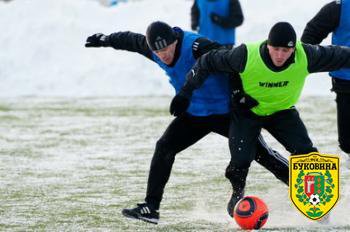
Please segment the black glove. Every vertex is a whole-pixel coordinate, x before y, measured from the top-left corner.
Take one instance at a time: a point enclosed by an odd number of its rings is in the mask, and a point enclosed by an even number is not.
[[[223,21],[221,16],[215,13],[211,13],[210,16],[210,17],[213,23],[214,22],[216,24],[222,25],[220,24],[222,24],[222,20]]]
[[[191,25],[191,29],[194,31],[198,31],[198,24],[196,23],[192,23]]]
[[[101,33],[97,33],[97,34],[92,35],[87,38],[85,45],[85,47],[105,47],[109,45],[109,40],[108,36],[105,35]]]
[[[233,107],[237,107],[243,109],[250,109],[258,105],[259,104],[257,100],[254,99],[254,98],[247,94],[245,93],[239,92],[237,93],[233,93],[232,95],[232,99]]]
[[[170,114],[176,116],[176,117],[181,115],[185,113],[190,104],[190,102],[189,98],[181,94],[181,90],[172,100],[172,101],[170,105]]]

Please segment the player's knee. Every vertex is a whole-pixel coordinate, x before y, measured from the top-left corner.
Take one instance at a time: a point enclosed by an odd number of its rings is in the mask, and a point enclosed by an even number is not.
[[[157,151],[161,151],[165,150],[166,146],[166,144],[164,140],[163,139],[159,139],[156,143],[156,145],[155,150]]]
[[[156,144],[155,153],[153,158],[154,160],[163,161],[173,160],[175,156],[175,154],[172,150],[167,142],[163,139],[159,139]]]

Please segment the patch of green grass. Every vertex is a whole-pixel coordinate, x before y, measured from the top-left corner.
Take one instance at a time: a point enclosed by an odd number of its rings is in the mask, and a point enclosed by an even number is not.
[[[3,122],[12,121],[19,121],[22,119],[18,117],[13,115],[2,115],[0,116],[0,120],[3,124]]]
[[[0,112],[6,112],[11,111],[11,108],[8,106],[4,105],[0,105]]]

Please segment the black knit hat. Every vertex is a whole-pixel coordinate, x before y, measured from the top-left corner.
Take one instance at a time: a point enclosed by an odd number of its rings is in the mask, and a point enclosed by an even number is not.
[[[176,36],[174,30],[167,24],[163,22],[158,21],[151,23],[148,27],[146,33],[146,38],[148,46],[154,51],[162,49],[168,46],[173,43],[176,39]]]
[[[272,46],[277,47],[284,47],[291,48],[295,47],[296,43],[296,33],[293,27],[290,23],[286,22],[278,22],[270,30],[267,43]]]

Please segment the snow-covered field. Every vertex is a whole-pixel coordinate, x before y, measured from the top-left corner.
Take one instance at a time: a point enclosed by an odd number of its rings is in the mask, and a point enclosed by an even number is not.
[[[8,3],[0,2],[1,47],[0,62],[0,231],[231,231],[239,227],[226,215],[226,204],[230,194],[230,187],[223,174],[229,158],[227,140],[217,135],[210,135],[189,149],[178,155],[161,207],[161,224],[156,226],[123,218],[120,213],[121,209],[142,201],[144,197],[149,166],[155,143],[172,119],[168,112],[168,107],[173,91],[167,82],[167,78],[158,67],[139,55],[105,48],[97,49],[83,48],[87,36],[96,32],[110,33],[121,29],[144,33],[147,25],[154,20],[160,20],[189,29],[189,14],[192,1],[182,0],[142,0],[119,4],[111,8],[102,7],[96,0],[14,0]],[[254,163],[248,179],[247,193],[258,196],[266,201],[270,209],[270,217],[265,229],[277,231],[350,231],[348,207],[350,203],[349,169],[345,168],[346,155],[340,153],[337,144],[336,119],[334,97],[329,91],[330,86],[327,74],[317,74],[310,77],[305,88],[304,95],[298,106],[315,144],[322,152],[340,154],[342,159],[341,168],[341,198],[332,212],[331,222],[328,226],[311,222],[299,213],[290,202],[287,188],[259,166]],[[269,28],[277,20],[286,20],[292,23],[300,36],[307,20],[313,16],[327,0],[292,1],[279,1],[275,0],[255,1],[241,0],[246,19],[244,25],[238,29],[238,43],[266,39]],[[265,134],[270,145],[287,155],[274,139]]]
[[[213,134],[205,138],[189,149],[179,154],[174,165],[172,175],[166,188],[163,202],[161,206],[161,223],[157,226],[124,218],[120,213],[123,208],[132,206],[144,199],[148,170],[155,143],[172,118],[168,113],[168,103],[171,98],[151,97],[113,98],[14,98],[0,101],[0,231],[187,231],[231,231],[238,227],[226,214],[226,204],[230,194],[230,185],[224,176],[224,171],[230,156],[226,138]],[[322,225],[311,222],[295,209],[288,197],[288,189],[262,168],[254,163],[248,179],[246,194],[256,195],[265,200],[270,209],[270,217],[265,229],[280,231],[292,231],[299,230],[350,231],[348,207],[350,202],[349,170],[341,163],[341,198],[332,212],[331,225]],[[332,99],[328,97],[306,97],[300,105],[300,110],[312,137],[319,149],[326,152],[337,153],[336,144],[335,111]],[[268,137],[269,144],[286,154],[276,142]]]

